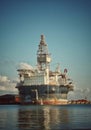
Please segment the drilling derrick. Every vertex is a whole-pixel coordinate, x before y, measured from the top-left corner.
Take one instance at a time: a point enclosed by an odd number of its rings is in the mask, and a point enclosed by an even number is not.
[[[37,55],[37,59],[38,69],[41,71],[47,69],[49,69],[49,65],[51,61],[51,59],[50,54],[49,54],[47,45],[45,41],[44,35],[41,35],[41,38],[40,43],[38,47]]]

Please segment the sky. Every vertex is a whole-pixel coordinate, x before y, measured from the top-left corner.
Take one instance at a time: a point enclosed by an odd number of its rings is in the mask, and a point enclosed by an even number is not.
[[[91,99],[91,82],[90,84],[91,78],[91,58],[90,54],[91,48],[91,0],[0,0],[0,94],[13,93],[18,93],[15,88],[16,82],[17,84],[18,76],[17,69],[19,65],[27,65],[36,66],[37,63],[36,58],[37,51],[40,40],[40,35],[44,33],[46,42],[48,44],[48,48],[52,58],[51,67],[54,70],[56,66],[59,62],[62,72],[66,67],[68,70],[68,75],[72,78],[74,85],[74,92],[70,92],[68,96],[71,99],[84,98],[86,95],[88,99]]]

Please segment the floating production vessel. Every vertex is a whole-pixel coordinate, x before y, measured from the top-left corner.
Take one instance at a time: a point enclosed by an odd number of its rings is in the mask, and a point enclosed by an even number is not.
[[[19,74],[19,84],[18,82],[16,88],[18,88],[19,92],[20,100],[21,104],[47,104],[54,105],[67,104],[67,95],[69,91],[73,91],[73,86],[72,82],[67,76],[67,69],[64,69],[64,70],[63,74],[60,70],[59,64],[57,67],[55,70],[56,71],[51,71],[50,68],[51,57],[48,51],[48,47],[45,41],[45,39],[44,35],[41,35],[41,37],[40,42],[38,46],[37,57],[37,67],[35,68],[31,67],[30,69],[25,68],[23,69],[19,69],[17,70]]]

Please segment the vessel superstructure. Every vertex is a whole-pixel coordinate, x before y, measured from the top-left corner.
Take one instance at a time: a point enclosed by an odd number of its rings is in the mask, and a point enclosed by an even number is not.
[[[55,70],[56,71],[51,71],[50,67],[51,57],[51,56],[48,50],[48,45],[46,44],[44,35],[41,35],[41,37],[40,42],[38,46],[37,57],[37,67],[35,68],[32,67],[28,69],[27,68],[21,69],[16,70],[18,71],[20,81],[17,84],[16,88],[18,88],[20,97],[21,99],[21,103],[28,104],[54,104],[52,105],[59,104],[67,104],[67,95],[69,91],[73,91],[73,84],[71,80],[67,77],[67,69],[64,69],[64,70],[63,74],[60,70],[60,68],[59,63],[57,66]]]

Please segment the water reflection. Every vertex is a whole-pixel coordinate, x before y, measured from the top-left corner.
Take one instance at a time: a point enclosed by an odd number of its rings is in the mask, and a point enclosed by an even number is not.
[[[13,105],[1,105],[0,108],[0,130],[20,130],[55,130],[60,129],[64,130],[75,129],[87,129],[91,130],[91,105],[76,105],[52,106],[31,106]]]
[[[18,112],[18,127],[21,129],[30,129],[45,130],[56,129],[60,128],[60,124],[68,123],[68,114],[67,109],[63,109],[60,111],[61,110],[57,107],[49,106],[30,106],[32,107],[27,106],[27,107],[25,106],[24,108],[24,106],[20,108]]]
[[[31,128],[31,129],[40,127],[41,126],[42,128],[41,122],[43,122],[44,118],[42,116],[43,111],[38,109],[33,108],[35,107],[28,108],[30,107],[23,109],[21,108],[20,110],[19,108],[18,117],[19,115],[18,120],[19,124],[19,128],[27,129]]]

